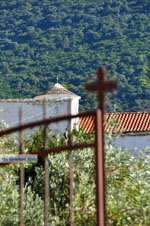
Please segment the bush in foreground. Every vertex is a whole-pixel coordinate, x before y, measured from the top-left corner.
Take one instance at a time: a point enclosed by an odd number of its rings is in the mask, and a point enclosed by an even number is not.
[[[150,225],[150,163],[149,149],[146,150],[138,156],[135,155],[134,151],[126,151],[122,149],[117,150],[106,140],[105,150],[106,154],[107,197],[107,219],[108,225]],[[74,167],[74,215],[75,225],[87,225],[94,226],[96,222],[95,205],[95,186],[94,149],[88,149],[73,151]],[[53,155],[49,155],[50,183],[50,221],[51,225],[69,225],[69,153],[64,152],[64,153]],[[27,179],[25,189],[25,225],[30,225],[34,226],[39,225],[43,226],[43,202],[44,182],[43,159],[40,159],[39,163],[35,165],[26,165]],[[0,183],[0,210],[1,215],[0,220],[0,225],[4,226],[11,225],[18,225],[19,218],[18,212],[19,198],[16,171],[12,166],[0,168],[1,172]],[[40,133],[35,135],[25,144],[29,152],[36,150],[43,147]],[[68,142],[66,138],[60,138],[55,135],[49,137],[48,145],[52,147],[59,144],[64,145]],[[94,138],[92,135],[88,137],[80,131],[79,133],[76,132],[74,136],[74,141],[79,143],[87,141],[92,142]]]

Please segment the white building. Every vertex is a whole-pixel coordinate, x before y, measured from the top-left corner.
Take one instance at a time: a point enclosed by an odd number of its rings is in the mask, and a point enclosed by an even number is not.
[[[40,96],[37,96],[33,98],[29,99],[10,99],[0,100],[0,107],[1,111],[0,114],[0,118],[4,120],[10,127],[13,127],[19,125],[19,111],[22,106],[24,110],[24,123],[27,123],[43,119],[43,102],[46,98],[47,104],[47,112],[48,118],[50,118],[71,114],[78,114],[79,108],[79,102],[80,96],[77,95],[73,93],[66,89],[58,83],[56,83],[52,88],[45,93]],[[68,126],[68,122],[61,122],[59,123],[50,125],[50,128],[55,132],[61,134],[63,134]],[[77,119],[73,119],[71,123],[71,127],[73,128],[73,124],[77,124],[78,123]]]
[[[51,118],[71,114],[79,114],[79,102],[80,96],[73,93],[66,89],[57,82],[52,88],[45,93],[39,96],[29,99],[10,99],[0,100],[0,109],[2,110],[0,113],[0,118],[4,120],[10,127],[13,127],[19,125],[19,111],[22,106],[24,110],[24,123],[27,123],[44,119],[43,118],[43,102],[46,98],[47,104],[47,112],[48,118]],[[137,150],[143,150],[147,147],[150,147],[150,141],[149,137],[150,131],[150,112],[131,112],[127,113],[120,113],[112,114],[106,113],[105,116],[104,129],[105,133],[116,132],[121,133],[121,137],[114,138],[114,142],[117,147],[121,147],[125,148],[129,150],[132,149],[137,148]],[[78,123],[78,119],[73,119],[71,122],[71,130],[73,126],[79,124],[79,128],[83,128],[85,133],[94,133],[94,128],[95,120],[94,116],[88,117],[79,118],[79,123]],[[61,135],[65,133],[65,132],[68,127],[68,123],[66,120],[65,122],[55,123],[50,125],[50,127],[54,133],[57,133]]]
[[[121,147],[129,150],[133,150],[135,148],[139,151],[145,150],[146,147],[150,147],[150,136],[149,138],[150,132],[150,112],[128,112],[124,113],[106,113],[104,117],[104,132],[107,133],[112,133],[112,139],[116,147]],[[91,117],[84,117],[80,118],[79,125],[79,127],[83,129],[85,133],[94,133],[95,123],[95,119],[92,115]],[[120,135],[115,138],[114,133]]]

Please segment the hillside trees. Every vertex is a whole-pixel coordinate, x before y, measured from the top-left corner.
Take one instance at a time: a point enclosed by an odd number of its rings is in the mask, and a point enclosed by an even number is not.
[[[0,98],[21,97],[32,97],[41,93],[47,89],[47,79],[51,84],[55,81],[58,74],[60,83],[65,83],[70,90],[76,92],[76,87],[80,85],[80,89],[77,90],[77,94],[82,97],[81,106],[81,110],[90,109],[97,103],[92,104],[85,94],[84,90],[84,86],[86,82],[95,72],[98,66],[103,65],[107,67],[108,71],[108,80],[115,73],[118,81],[120,85],[115,97],[108,100],[107,111],[111,111],[116,101],[120,111],[148,110],[150,107],[148,103],[149,93],[145,94],[145,90],[148,90],[146,84],[134,83],[146,76],[147,83],[149,83],[149,49],[150,45],[149,38],[150,24],[148,7],[149,5],[148,1],[130,1],[126,0],[122,1],[117,0],[99,1],[73,1],[67,0],[55,1],[45,0],[41,1],[31,0],[16,2],[18,1],[2,1],[0,8],[0,70],[1,82],[6,89],[0,89]],[[123,75],[128,86],[132,85],[134,90],[138,85],[143,92],[133,95],[134,92],[130,92],[131,100],[135,100],[131,104],[121,81]],[[69,77],[66,82],[67,72],[75,74],[73,80]],[[33,81],[36,76],[37,84],[26,82],[27,77]],[[136,100],[141,100],[142,104],[140,108],[136,105]],[[22,80],[21,84],[17,85],[17,79],[18,75]],[[119,94],[124,92],[123,97]],[[26,92],[22,87],[26,87]],[[143,61],[140,60],[143,55]],[[17,86],[14,88],[14,82]]]

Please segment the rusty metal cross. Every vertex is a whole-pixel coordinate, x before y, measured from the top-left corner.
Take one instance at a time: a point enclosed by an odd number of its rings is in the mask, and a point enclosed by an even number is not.
[[[105,97],[104,92],[110,90],[117,88],[117,86],[116,82],[111,81],[107,81],[105,80],[106,76],[106,69],[104,67],[100,67],[97,72],[97,82],[92,83],[87,85],[86,88],[89,91],[97,91],[98,93],[99,109],[101,109],[103,113],[104,111],[104,105]]]
[[[111,90],[117,87],[116,83],[112,81],[106,81],[105,79],[106,75],[106,71],[104,67],[100,67],[97,72],[97,75],[98,81],[87,85],[86,88],[89,91],[97,91],[98,93],[99,109],[97,110],[95,122],[95,146],[96,144],[95,152],[96,160],[95,158],[96,164],[96,193],[97,201],[96,199],[97,213],[97,226],[105,226],[106,224],[106,191],[105,180],[106,182],[105,175],[105,163],[104,142],[104,131],[103,127],[104,115],[105,92],[106,91]]]

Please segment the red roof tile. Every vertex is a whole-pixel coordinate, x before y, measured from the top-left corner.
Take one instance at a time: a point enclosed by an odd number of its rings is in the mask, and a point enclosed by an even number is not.
[[[107,132],[143,132],[150,131],[150,112],[139,112],[137,113],[134,112],[130,113],[106,113],[104,116],[104,131]],[[83,129],[85,133],[94,133],[95,127],[95,120],[94,116],[84,116],[86,117],[81,117],[79,120],[79,127]]]

